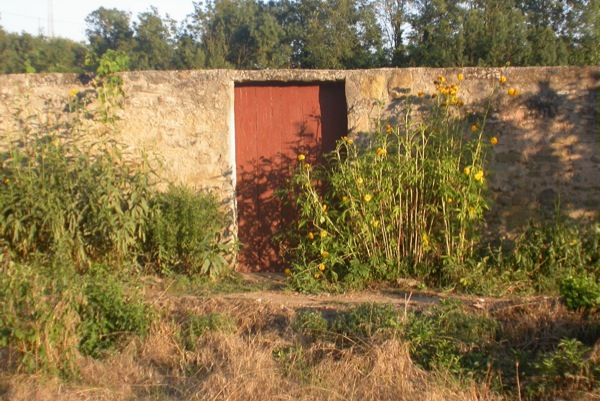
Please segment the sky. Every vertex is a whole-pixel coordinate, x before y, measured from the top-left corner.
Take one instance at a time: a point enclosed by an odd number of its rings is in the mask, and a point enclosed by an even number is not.
[[[41,34],[49,36],[49,8],[51,8],[54,32],[54,36],[68,38],[79,42],[86,41],[85,31],[86,27],[85,20],[86,16],[100,7],[111,8],[116,8],[120,10],[130,12],[134,21],[139,13],[148,11],[152,5],[157,8],[161,16],[169,15],[173,19],[180,22],[195,9],[192,0],[63,0],[0,0],[0,25],[5,31],[18,33],[25,32],[35,35]]]

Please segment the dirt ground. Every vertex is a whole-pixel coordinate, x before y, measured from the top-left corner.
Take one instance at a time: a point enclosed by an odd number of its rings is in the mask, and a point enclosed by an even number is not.
[[[199,298],[210,298],[216,301],[254,301],[261,304],[283,309],[299,310],[303,309],[342,310],[364,303],[386,303],[394,305],[398,310],[417,310],[438,304],[440,300],[449,298],[461,301],[466,308],[492,311],[517,305],[544,303],[555,301],[546,297],[518,298],[518,299],[478,297],[419,290],[414,282],[406,281],[365,290],[340,293],[303,294],[289,290],[285,284],[285,275],[277,273],[236,273],[242,278],[245,288],[251,290],[227,292],[217,292],[213,294],[199,296]],[[191,295],[189,301],[196,297]]]

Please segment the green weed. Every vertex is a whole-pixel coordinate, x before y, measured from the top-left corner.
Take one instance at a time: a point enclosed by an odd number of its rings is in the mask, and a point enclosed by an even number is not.
[[[298,311],[298,313],[293,323],[292,327],[294,331],[314,341],[319,338],[324,337],[327,333],[329,324],[321,312],[313,310]]]
[[[106,351],[115,349],[126,336],[133,335],[144,336],[147,332],[154,312],[143,303],[136,288],[126,284],[105,273],[81,276],[68,265],[47,266],[35,264],[9,263],[2,267],[0,279],[0,295],[4,301],[0,305],[0,346],[5,347],[16,356],[15,366],[30,372],[45,371],[69,376],[75,373],[74,357],[79,353],[100,357]]]
[[[217,312],[202,316],[194,315],[189,316],[184,322],[182,326],[182,333],[185,347],[189,350],[195,350],[198,339],[209,332],[215,332],[234,333],[237,329],[237,323],[235,319],[229,316]]]
[[[364,303],[346,312],[337,316],[332,322],[330,330],[347,338],[357,340],[369,338],[377,334],[385,334],[393,336],[400,327],[401,323],[397,312],[393,305],[389,304]]]
[[[171,186],[166,192],[157,194],[153,201],[154,216],[149,225],[149,233],[146,245],[151,261],[155,262],[159,271],[164,274],[172,273],[192,275],[197,274],[207,275],[213,278],[224,275],[228,270],[229,265],[224,256],[234,251],[234,246],[225,244],[220,240],[226,221],[224,214],[219,208],[216,198],[208,194],[195,192],[188,188],[180,186]]]
[[[298,155],[299,162],[286,195],[297,208],[299,218],[297,230],[290,230],[287,239],[291,245],[288,257],[292,266],[290,282],[300,291],[315,291],[340,282],[351,285],[373,280],[409,276],[440,282],[455,282],[463,278],[452,268],[473,256],[479,227],[488,206],[485,163],[487,148],[498,142],[495,137],[487,141],[484,129],[485,115],[476,120],[466,114],[459,97],[460,79],[454,84],[448,84],[443,76],[436,83],[436,99],[420,100],[427,107],[420,119],[414,118],[412,100],[405,102],[405,114],[398,117],[399,123],[394,126],[380,122],[378,130],[367,135],[359,146],[351,137],[340,140],[324,167],[315,167],[305,162],[307,155]],[[455,263],[441,263],[450,259]]]
[[[128,158],[122,146],[106,139],[92,138],[85,134],[78,116],[64,118],[61,110],[54,109],[49,105],[44,118],[27,114],[23,108],[15,112],[14,119],[20,123],[19,131],[13,134],[4,133],[3,139],[9,144],[7,150],[0,155],[0,178],[3,189],[0,193],[0,235],[23,260],[41,257],[68,263],[74,262],[82,272],[94,261],[111,259],[118,263],[135,261],[139,245],[145,234],[144,227],[150,215],[149,201],[154,173],[146,156]]]
[[[478,316],[464,312],[458,302],[442,300],[440,306],[423,312],[419,314],[412,314],[402,335],[410,344],[411,355],[416,363],[426,369],[439,369],[459,375],[468,372],[479,375],[485,373],[490,359],[489,345],[494,343],[499,329],[498,325],[490,318]]]
[[[96,273],[86,276],[81,289],[86,302],[79,306],[79,313],[82,322],[79,328],[80,340],[79,349],[83,354],[97,357],[101,356],[107,351],[115,349],[126,336],[135,335],[142,338],[147,334],[154,315],[153,310],[143,302],[138,289],[121,281],[98,269]]]

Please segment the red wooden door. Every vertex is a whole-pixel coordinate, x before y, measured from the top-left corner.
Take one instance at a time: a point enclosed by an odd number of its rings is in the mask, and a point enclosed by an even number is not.
[[[336,140],[347,133],[347,110],[343,83],[283,84],[261,83],[235,85],[235,117],[238,236],[242,245],[238,261],[238,271],[281,271],[283,268],[278,245],[274,238],[277,231],[285,227],[294,216],[288,211],[283,210],[280,200],[275,195],[275,191],[283,187],[291,169],[296,166],[298,153],[305,154],[307,163],[317,163],[322,154],[334,149]]]

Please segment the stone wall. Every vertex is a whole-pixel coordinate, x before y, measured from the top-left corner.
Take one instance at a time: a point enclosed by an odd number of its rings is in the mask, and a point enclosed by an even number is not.
[[[345,81],[350,136],[373,130],[378,116],[393,121],[406,98],[417,104],[435,91],[433,82],[439,74],[455,83],[458,72],[464,75],[461,92],[467,108],[481,109],[497,85],[500,69],[463,68],[459,69],[410,68],[349,71],[295,70],[234,71],[228,70],[167,72],[131,72],[123,75],[126,98],[114,136],[133,150],[142,149],[160,154],[165,166],[165,179],[215,191],[231,211],[235,212],[234,86],[236,82],[296,82]],[[491,229],[506,233],[513,232],[541,211],[552,211],[558,202],[575,217],[590,218],[600,212],[600,150],[599,109],[600,67],[576,68],[564,67],[503,68],[508,81],[494,96],[486,128],[500,139],[491,156],[489,182],[496,203],[490,214]],[[47,74],[43,75],[0,75],[0,130],[9,130],[11,109],[26,98],[31,110],[41,110],[44,101],[67,96],[73,89],[84,90],[85,86],[76,75]],[[519,90],[519,97],[509,97],[505,92],[509,86]]]

